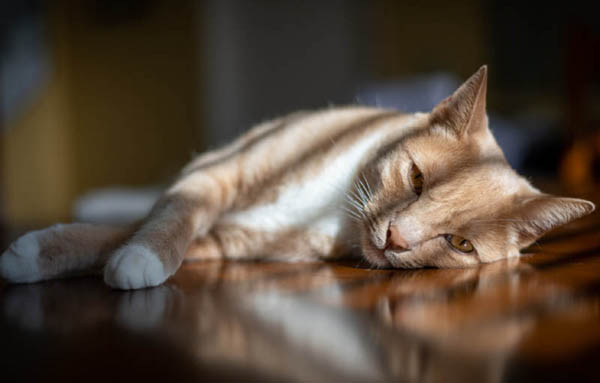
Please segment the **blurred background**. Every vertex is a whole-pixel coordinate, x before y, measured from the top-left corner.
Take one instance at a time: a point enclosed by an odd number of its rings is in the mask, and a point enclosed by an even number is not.
[[[189,1],[82,0],[78,1],[2,0],[0,6],[0,219],[5,228],[30,228],[73,219],[104,221],[127,220],[146,209],[158,192],[196,152],[220,145],[262,120],[301,109],[353,103],[393,107],[407,111],[426,111],[449,94],[483,64],[489,64],[488,108],[492,128],[512,165],[527,176],[548,180],[573,193],[593,192],[598,182],[600,99],[600,31],[591,5],[546,3],[543,8],[527,2],[493,1],[381,1],[323,0],[319,1],[223,0]]]

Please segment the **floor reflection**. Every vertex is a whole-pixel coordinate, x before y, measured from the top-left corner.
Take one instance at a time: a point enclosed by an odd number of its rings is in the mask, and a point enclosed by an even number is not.
[[[144,362],[143,367],[125,364],[120,367],[131,375],[137,367],[152,371],[163,368],[166,360],[177,359],[178,378],[209,377],[227,380],[245,380],[354,381],[407,380],[434,381],[500,381],[514,372],[515,360],[523,355],[529,359],[539,357],[533,342],[545,336],[546,347],[557,347],[549,333],[561,334],[561,327],[576,332],[577,325],[593,326],[600,316],[598,286],[600,279],[600,259],[592,257],[585,262],[539,267],[544,261],[508,260],[471,269],[375,270],[362,269],[346,263],[313,263],[305,264],[212,262],[186,265],[166,286],[124,293],[108,289],[98,279],[80,279],[28,285],[0,287],[0,336],[16,331],[26,343],[18,345],[14,335],[5,346],[26,354],[28,341],[38,349],[55,347],[47,339],[66,341],[61,356],[70,357],[83,352],[106,361],[130,358],[131,352],[150,352],[158,363]],[[600,344],[600,330],[591,333],[586,347]],[[92,367],[94,361],[80,357],[78,363]],[[576,344],[571,344],[571,353],[580,352]],[[148,373],[147,381],[161,375]]]

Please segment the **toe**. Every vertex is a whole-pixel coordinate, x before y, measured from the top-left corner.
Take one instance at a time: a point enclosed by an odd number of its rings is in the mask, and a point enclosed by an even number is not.
[[[151,250],[144,246],[138,245],[127,245],[116,252],[107,265],[104,276],[107,284],[114,288],[127,290],[130,289],[136,289],[153,286],[157,286],[166,280],[167,275],[165,274],[163,265],[158,256]]]

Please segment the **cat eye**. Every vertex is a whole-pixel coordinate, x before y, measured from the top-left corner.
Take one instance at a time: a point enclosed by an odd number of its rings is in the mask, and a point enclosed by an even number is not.
[[[413,162],[413,164],[410,171],[410,179],[414,192],[419,196],[420,196],[423,190],[424,178],[422,173],[418,167]]]
[[[466,253],[470,253],[474,251],[474,247],[471,242],[464,238],[459,236],[449,234],[444,236],[446,240],[452,248],[461,252]]]

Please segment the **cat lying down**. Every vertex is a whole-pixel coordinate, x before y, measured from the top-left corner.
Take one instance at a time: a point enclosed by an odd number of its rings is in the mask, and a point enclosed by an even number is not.
[[[184,260],[227,259],[271,259],[287,261],[302,261],[360,255],[375,267],[415,268],[422,267],[467,267],[520,255],[519,251],[551,229],[592,212],[595,205],[585,200],[555,197],[539,192],[509,166],[488,127],[486,112],[487,69],[484,65],[453,94],[428,113],[404,114],[391,110],[355,106],[297,113],[261,124],[224,148],[201,155],[184,168],[180,177],[162,196],[146,219],[133,227],[122,228],[80,224],[57,225],[21,236],[0,258],[0,276],[11,282],[32,282],[69,276],[102,273],[107,284],[117,289],[135,289],[159,285],[176,272]]]

